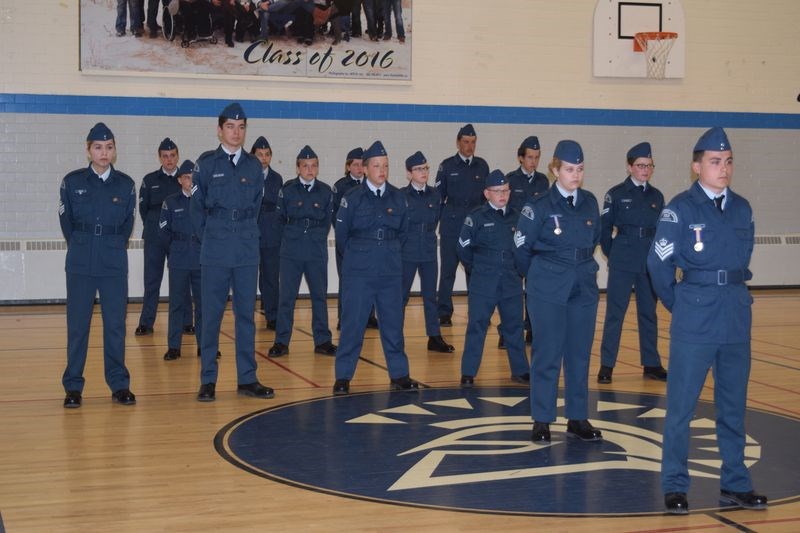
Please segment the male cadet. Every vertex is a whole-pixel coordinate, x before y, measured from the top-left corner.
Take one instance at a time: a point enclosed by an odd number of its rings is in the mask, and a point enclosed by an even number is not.
[[[437,174],[435,185],[439,191],[444,205],[440,225],[440,246],[441,262],[438,298],[438,311],[440,324],[444,326],[452,326],[451,316],[453,312],[452,293],[459,261],[457,253],[459,231],[466,216],[473,210],[484,203],[483,191],[486,177],[490,171],[485,160],[474,155],[477,137],[473,124],[467,124],[460,129],[457,136],[457,147],[458,153],[442,161]]]
[[[656,299],[646,267],[646,261],[658,218],[663,208],[664,203],[663,194],[649,183],[654,169],[651,146],[645,141],[631,148],[627,153],[628,177],[621,183],[610,189],[606,195],[601,216],[601,249],[608,259],[609,270],[607,288],[607,302],[601,350],[601,365],[597,378],[598,383],[604,384],[611,383],[613,370],[618,353],[623,322],[630,300],[631,289],[635,289],[640,352],[640,360],[645,378],[665,381],[668,375],[661,363],[657,348],[657,332]],[[617,235],[611,237],[614,227]]]
[[[242,149],[246,134],[246,116],[239,103],[232,103],[223,109],[218,119],[217,133],[221,143],[216,150],[206,152],[198,158],[193,175],[193,190],[191,202],[191,215],[195,231],[201,241],[201,286],[202,300],[201,385],[197,399],[203,402],[214,401],[218,369],[217,357],[220,328],[229,293],[231,289],[235,324],[236,357],[238,393],[259,398],[273,398],[274,390],[258,382],[256,372],[254,315],[259,257],[259,234],[257,219],[263,195],[263,175],[259,161]]]
[[[441,201],[439,193],[435,188],[428,187],[429,168],[425,156],[418,151],[405,161],[409,185],[400,190],[405,194],[408,208],[408,236],[402,247],[402,262],[403,306],[407,305],[412,284],[418,270],[419,271],[421,295],[423,300],[426,333],[428,337],[427,350],[443,353],[452,353],[455,349],[442,338],[436,308],[437,254],[437,245],[436,230],[441,214]]]
[[[531,201],[547,191],[550,185],[547,176],[537,170],[541,155],[540,143],[537,136],[530,136],[523,140],[518,149],[517,155],[520,165],[518,169],[505,175],[511,188],[511,196],[507,204],[519,213],[527,202]],[[530,320],[527,314],[527,305],[525,309],[524,329],[526,342],[531,343],[532,337]],[[500,336],[497,347],[505,348],[504,340],[500,325],[498,325],[498,332]]]
[[[86,139],[86,149],[90,162],[88,167],[72,171],[63,178],[60,189],[59,221],[67,246],[65,265],[66,276],[67,364],[62,377],[62,383],[66,393],[63,405],[67,408],[80,408],[85,380],[83,374],[86,360],[95,296],[99,293],[103,325],[103,348],[105,380],[112,392],[112,401],[124,405],[136,404],[135,396],[129,389],[130,375],[125,365],[125,322],[128,292],[128,259],[126,246],[132,232],[135,216],[135,185],[132,178],[112,167],[116,156],[116,145],[113,133],[104,123],[97,123],[89,132]]]
[[[167,361],[175,360],[181,357],[182,328],[185,312],[184,307],[187,293],[192,295],[194,302],[194,322],[197,326],[195,331],[198,357],[200,353],[202,327],[200,261],[200,243],[195,233],[190,216],[190,202],[192,191],[192,172],[195,164],[187,159],[180,166],[177,173],[177,180],[181,187],[181,192],[167,197],[162,206],[159,222],[159,234],[169,252],[168,258],[169,300],[168,349],[163,358]]]
[[[297,178],[288,181],[279,192],[276,212],[284,227],[280,253],[280,294],[275,342],[268,352],[269,357],[279,357],[289,353],[288,345],[292,334],[295,304],[303,275],[308,285],[312,304],[312,329],[315,347],[313,352],[324,355],[335,355],[336,347],[331,341],[331,333],[328,325],[327,302],[327,267],[328,261],[327,238],[332,223],[333,209],[333,193],[328,185],[316,179],[319,171],[319,160],[312,148],[306,144],[296,157]]]
[[[332,390],[335,395],[346,395],[361,352],[367,319],[371,308],[375,306],[381,319],[380,336],[393,390],[417,391],[420,385],[409,376],[408,358],[404,351],[401,248],[408,231],[407,209],[404,194],[387,182],[389,175],[388,157],[381,141],[376,141],[362,154],[366,167],[366,178],[361,186],[351,189],[341,201],[335,228],[337,245],[343,252],[343,303],[341,336],[335,364],[336,380]]]
[[[143,221],[144,259],[144,292],[139,324],[135,331],[135,336],[140,336],[152,334],[157,311],[161,283],[163,277],[165,261],[168,251],[159,236],[159,218],[162,205],[166,197],[180,192],[181,188],[177,180],[179,149],[170,138],[165,138],[158,147],[158,155],[161,167],[157,170],[146,175],[142,181],[139,193],[139,212]],[[185,302],[187,305],[184,323],[186,333],[195,333],[192,324],[191,298],[187,293]]]
[[[699,178],[688,190],[677,195],[661,214],[647,264],[656,293],[666,308],[672,313],[667,406],[664,431],[661,481],[667,513],[688,514],[687,494],[690,481],[687,466],[690,422],[709,369],[713,369],[716,411],[717,443],[722,460],[721,477],[721,500],[749,509],[766,509],[768,498],[754,492],[750,476],[743,459],[746,435],[744,426],[747,386],[751,362],[750,343],[752,298],[744,282],[753,276],[748,268],[754,244],[754,227],[752,211],[748,201],[728,188],[733,172],[732,149],[724,129],[717,127],[705,131],[694,147],[692,170]],[[683,271],[682,281],[676,282],[675,275],[677,267]]]
[[[518,211],[508,206],[510,191],[508,179],[500,170],[494,170],[486,177],[484,195],[488,202],[470,213],[464,220],[458,242],[458,254],[467,271],[471,273],[468,288],[468,318],[462,362],[461,386],[467,388],[472,387],[480,365],[488,326],[496,307],[499,311],[505,336],[512,381],[526,384],[530,382],[530,365],[526,356],[522,328],[523,308],[523,295],[522,279],[516,270],[513,253],[515,246],[514,236],[519,215]]]
[[[276,209],[278,201],[278,195],[283,183],[283,177],[271,168],[272,151],[269,143],[265,137],[260,136],[251,147],[250,153],[256,157],[261,164],[264,181],[264,194],[258,219],[260,235],[259,289],[261,294],[261,308],[266,320],[266,329],[275,330],[278,310],[280,248],[283,227]]]
[[[363,152],[363,148],[357,147],[348,152],[346,157],[345,168],[345,176],[336,181],[333,186],[334,200],[334,227],[335,225],[336,215],[342,198],[350,189],[360,185],[364,179]],[[336,246],[336,265],[339,282],[338,286],[337,317],[338,318],[337,329],[341,329],[342,294],[341,290],[342,286],[342,273],[341,269],[342,259],[342,254]],[[373,307],[370,313],[367,324],[367,328],[378,329],[378,324]]]

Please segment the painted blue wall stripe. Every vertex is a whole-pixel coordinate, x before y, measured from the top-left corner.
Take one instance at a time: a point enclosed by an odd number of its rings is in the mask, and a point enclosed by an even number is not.
[[[550,124],[606,126],[706,127],[712,124],[732,128],[771,129],[800,129],[800,114],[673,111],[625,110],[483,106],[318,102],[255,100],[240,100],[250,118],[414,122],[470,122],[500,124]],[[132,116],[215,117],[229,100],[211,99],[158,98],[0,93],[0,113]]]

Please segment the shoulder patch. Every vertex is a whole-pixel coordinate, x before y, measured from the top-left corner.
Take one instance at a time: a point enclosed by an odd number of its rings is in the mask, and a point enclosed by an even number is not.
[[[530,220],[534,220],[534,212],[533,210],[530,206],[526,205],[522,208],[521,214]]]
[[[611,195],[608,193],[607,193],[604,198],[604,202],[608,203],[612,203],[613,200],[612,199]]]
[[[674,251],[674,243],[670,243],[670,242],[663,238],[658,241],[654,243],[654,252],[659,258],[662,262],[672,255]]]
[[[342,208],[346,208],[349,206],[345,197],[342,197],[340,204],[340,207]]]
[[[197,186],[198,185],[194,184],[191,189],[191,193],[194,194],[197,190]]]
[[[334,193],[338,193],[338,191],[336,185],[334,185],[336,184],[332,185],[332,190]]]
[[[679,222],[677,214],[673,211],[665,208],[662,212],[660,216],[659,221],[674,223],[678,223]]]
[[[610,207],[605,207],[601,212],[601,216],[604,215],[608,214],[610,211]]]
[[[464,221],[464,225],[471,227],[473,226],[473,221],[471,217],[469,216],[467,216]]]
[[[282,188],[278,190],[278,196],[279,198],[283,198],[283,190]]]
[[[458,242],[462,248],[465,248],[469,246],[471,242],[471,239],[468,239],[464,240],[461,238],[459,238]]]

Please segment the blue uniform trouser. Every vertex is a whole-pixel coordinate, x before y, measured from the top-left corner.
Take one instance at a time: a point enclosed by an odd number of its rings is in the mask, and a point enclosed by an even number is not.
[[[438,266],[436,260],[423,262],[409,261],[403,260],[402,265],[403,270],[402,275],[403,305],[404,309],[408,301],[410,292],[416,273],[419,272],[420,280],[420,290],[423,301],[423,305],[426,333],[427,336],[437,336],[441,335],[440,325],[438,319],[436,303],[436,287]]]
[[[748,381],[750,368],[750,343],[724,344],[699,344],[672,339],[670,343],[669,378],[667,385],[667,411],[663,436],[661,483],[663,492],[688,492],[690,482],[687,464],[690,433],[690,423],[693,418],[696,405],[710,368],[713,372],[716,415],[717,444],[722,461],[720,489],[737,492],[746,492],[752,490],[750,475],[744,463],[745,431],[744,422]]]
[[[280,295],[277,319],[277,327],[275,342],[288,345],[291,338],[294,319],[294,311],[302,277],[304,276],[309,289],[312,305],[312,329],[315,346],[331,340],[331,334],[328,323],[327,304],[327,260],[302,260],[280,257]]]
[[[159,301],[160,289],[163,277],[165,262],[169,250],[159,241],[151,239],[144,239],[144,293],[139,324],[152,328],[155,321]],[[187,293],[184,300],[186,312],[185,311],[183,325],[192,325],[191,296]]]
[[[532,417],[535,421],[549,423],[555,421],[559,378],[563,360],[565,391],[565,417],[571,420],[588,419],[588,373],[590,353],[594,335],[597,306],[597,301],[586,304],[569,301],[565,304],[546,302],[532,296],[527,302],[533,328],[533,338],[531,363],[531,407]]]
[[[631,288],[635,288],[640,355],[640,362],[642,366],[661,366],[661,361],[657,349],[657,334],[656,297],[648,274],[644,272],[640,273],[627,272],[611,268],[609,272],[607,288],[607,302],[601,350],[601,365],[614,368],[618,354],[623,323],[630,300]]]
[[[202,318],[201,357],[201,384],[216,383],[218,372],[218,365],[216,354],[219,349],[220,327],[227,303],[229,291],[233,289],[232,303],[235,323],[236,362],[238,384],[249,384],[257,381],[255,355],[255,327],[254,318],[258,265],[228,267],[201,265]]]
[[[337,318],[341,321],[342,311],[342,304],[343,300],[342,293],[343,288],[342,273],[342,265],[343,257],[337,249],[335,256],[336,258],[336,265],[339,284],[338,285],[337,312]],[[376,316],[374,306],[370,311],[369,318],[375,320],[376,320]],[[435,293],[435,286],[434,288],[434,295]]]
[[[343,306],[340,342],[336,353],[335,368],[336,379],[352,379],[361,353],[366,326],[370,311],[374,305],[381,320],[380,336],[390,378],[394,379],[409,375],[408,358],[404,351],[402,291],[402,283],[401,276],[356,276],[347,273],[343,278]]]
[[[280,247],[263,247],[259,248],[260,254],[259,277],[259,288],[261,295],[261,308],[267,320],[276,320],[278,311],[279,293]]]
[[[84,387],[83,373],[87,356],[89,336],[95,297],[98,291],[103,325],[103,344],[105,380],[112,392],[128,388],[130,383],[130,375],[124,363],[125,353],[125,324],[128,292],[127,275],[119,276],[95,276],[66,273],[67,302],[67,364],[62,379],[65,391],[82,391]]]
[[[440,250],[441,262],[438,297],[438,312],[439,316],[451,316],[453,312],[452,292],[455,282],[457,269],[459,262],[457,254],[458,236],[440,236]],[[469,283],[469,276],[467,276],[467,283]]]
[[[183,327],[185,323],[184,317],[187,312],[185,308],[187,294],[194,299],[194,311],[195,335],[198,347],[201,346],[202,316],[201,281],[201,274],[199,269],[171,269],[169,271],[169,295],[168,348],[181,350]]]
[[[530,368],[525,351],[522,322],[522,297],[519,295],[503,298],[474,294],[470,292],[468,298],[468,320],[461,366],[462,375],[476,377],[481,361],[487,331],[491,317],[496,307],[500,313],[509,363],[512,375],[519,376],[529,372]]]

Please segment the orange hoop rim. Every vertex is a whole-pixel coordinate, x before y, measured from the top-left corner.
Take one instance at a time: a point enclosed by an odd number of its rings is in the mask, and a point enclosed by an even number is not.
[[[634,51],[642,53],[643,49],[639,43],[643,42],[645,43],[650,40],[655,40],[678,39],[678,33],[674,32],[638,32],[634,34],[633,45]]]

